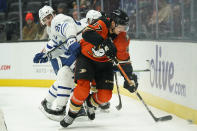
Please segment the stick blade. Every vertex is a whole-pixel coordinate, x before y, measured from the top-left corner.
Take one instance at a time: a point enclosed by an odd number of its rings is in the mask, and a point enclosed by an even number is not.
[[[116,106],[116,109],[119,110],[122,108],[122,104],[118,104],[120,105]]]
[[[167,121],[172,119],[173,117],[170,115],[166,115],[168,116],[164,116],[157,119],[157,121]]]

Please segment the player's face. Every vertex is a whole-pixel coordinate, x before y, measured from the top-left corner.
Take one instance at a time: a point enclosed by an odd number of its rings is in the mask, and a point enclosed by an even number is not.
[[[118,35],[119,33],[123,32],[127,32],[129,27],[124,25],[119,25],[114,28],[114,33]]]
[[[28,21],[27,19],[27,24],[30,25],[34,22],[33,21],[29,19]]]
[[[47,15],[43,20],[44,24],[48,25],[46,26],[51,26],[51,22],[53,18],[54,17],[50,14],[51,15]]]

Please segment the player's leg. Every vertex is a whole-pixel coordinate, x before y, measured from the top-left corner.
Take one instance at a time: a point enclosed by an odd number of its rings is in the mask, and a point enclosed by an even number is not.
[[[62,120],[65,112],[66,106],[66,104],[69,98],[71,91],[74,87],[73,73],[69,67],[65,66],[61,67],[61,63],[58,63],[57,59],[55,59],[51,61],[51,63],[55,72],[57,76],[55,83],[51,86],[47,94],[45,99],[41,102],[42,106],[41,111],[49,118],[53,120],[59,121]]]
[[[71,92],[72,90],[75,86],[73,77],[73,73],[69,67],[65,66],[59,69],[57,76],[57,80],[56,81],[58,86],[57,87],[57,93],[56,98],[53,102],[52,106],[51,107],[52,112],[46,116],[49,118],[56,121],[61,121],[63,119],[66,112],[66,105],[70,97]]]
[[[41,105],[39,108],[40,108],[40,109],[45,115],[50,114],[55,114],[55,113],[52,109],[52,104],[55,99],[56,99],[57,95],[57,82],[55,81],[54,83],[49,89],[44,100],[42,100]]]
[[[94,109],[100,105],[106,103],[111,99],[113,87],[113,77],[112,64],[110,63],[96,63],[96,72],[97,70],[95,77],[97,92],[93,93],[90,95],[89,96],[85,103],[87,111],[87,112],[89,119],[94,120],[95,118],[95,114]]]
[[[62,67],[58,72],[57,76],[57,80],[56,80],[58,84],[57,89],[57,96],[53,103],[54,104],[52,108],[55,110],[60,111],[64,111],[66,105],[70,97],[71,92],[72,90],[75,86],[74,82],[74,78],[73,74],[74,75],[70,68],[66,66]]]
[[[64,120],[63,120],[60,122],[61,126],[66,127],[70,125],[74,120],[77,116],[79,112],[80,108],[81,110],[82,105],[88,96],[90,92],[90,83],[94,77],[94,66],[92,65],[92,61],[88,59],[82,55],[78,58],[76,65],[75,74],[75,78],[77,81],[77,85],[74,90],[73,94],[70,101],[69,111],[67,115],[65,116]]]
[[[91,92],[89,93],[92,93],[97,92],[96,85],[96,83],[94,79],[91,83]]]
[[[44,100],[41,102],[41,111],[43,108],[43,111],[47,113],[47,112],[50,113],[47,111],[50,111],[53,101],[55,100],[57,96],[57,91],[58,83],[56,80],[54,83],[49,89]],[[60,64],[59,66],[58,61],[57,59],[52,59],[51,62],[51,64],[56,75],[57,75],[58,72],[60,68]]]

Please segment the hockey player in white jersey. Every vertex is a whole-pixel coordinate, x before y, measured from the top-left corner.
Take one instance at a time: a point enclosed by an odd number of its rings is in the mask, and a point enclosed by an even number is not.
[[[83,27],[85,27],[94,22],[94,20],[95,20],[99,18],[103,16],[102,15],[99,11],[93,10],[89,10],[86,15],[86,17],[80,20],[81,23]]]
[[[42,24],[47,26],[47,30],[50,39],[44,48],[41,52],[36,54],[33,60],[34,63],[45,63],[51,60],[51,64],[56,74],[57,75],[56,80],[52,86],[50,88],[45,99],[41,102],[41,109],[45,115],[49,118],[53,120],[59,121],[62,120],[65,112],[66,107],[66,103],[68,102],[72,89],[75,87],[74,82],[74,76],[73,72],[75,61],[77,57],[78,53],[80,53],[80,44],[78,43],[77,36],[78,29],[80,29],[75,21],[71,17],[61,14],[55,15],[54,10],[49,6],[45,6],[39,10],[39,17]],[[56,47],[60,45],[63,45],[58,48]],[[52,52],[50,51],[53,50]]]

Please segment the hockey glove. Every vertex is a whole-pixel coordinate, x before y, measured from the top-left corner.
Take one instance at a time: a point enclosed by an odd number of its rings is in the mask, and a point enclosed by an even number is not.
[[[70,45],[69,49],[68,49],[70,53],[75,55],[77,57],[80,53],[81,50],[80,45],[78,42],[74,42],[74,43],[71,44],[73,45]]]
[[[34,58],[33,61],[35,63],[44,63],[48,62],[48,57],[44,54],[46,53],[37,53]]]
[[[107,39],[106,39],[101,46],[104,50],[105,52],[105,54],[108,58],[113,59],[116,57],[117,50],[113,42],[111,41],[113,40]]]
[[[132,86],[131,87],[127,81],[126,79],[124,83],[124,88],[131,92],[132,93],[136,91],[138,87],[137,75],[135,74],[131,74],[133,75],[129,76],[130,80],[133,80],[135,84],[135,87],[134,85]]]

